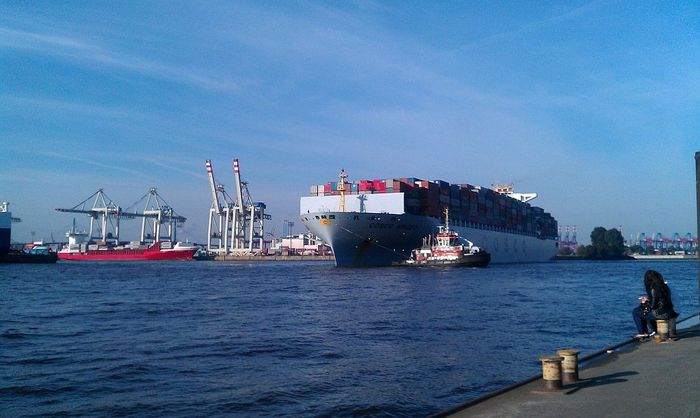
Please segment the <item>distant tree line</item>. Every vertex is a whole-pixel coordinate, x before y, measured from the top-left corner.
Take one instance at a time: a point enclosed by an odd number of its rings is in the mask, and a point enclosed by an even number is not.
[[[584,246],[582,245],[576,248],[576,256],[589,259],[623,259],[627,258],[626,249],[622,235],[617,229],[613,228],[608,230],[603,227],[595,227],[591,233],[591,244]],[[570,256],[574,255],[572,250],[568,248],[564,248],[559,251],[559,255]]]

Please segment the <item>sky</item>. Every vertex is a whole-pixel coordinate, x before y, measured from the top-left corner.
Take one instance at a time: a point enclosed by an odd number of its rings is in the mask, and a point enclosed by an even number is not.
[[[211,159],[217,180],[234,192],[232,160],[237,157],[254,201],[264,201],[272,218],[266,229],[280,237],[285,219],[295,221],[294,233],[304,231],[299,218],[299,200],[314,185],[336,180],[342,167],[351,180],[408,177],[490,186],[496,183],[514,183],[516,191],[539,193],[534,203],[552,214],[562,226],[576,226],[579,243],[587,243],[593,227],[621,228],[626,240],[640,233],[696,233],[695,154],[700,149],[700,3],[694,1],[650,2],[612,1],[208,1],[7,1],[0,2],[0,201],[9,201],[13,215],[23,220],[13,225],[13,240],[62,239],[74,216],[53,210],[75,206],[101,188],[119,206],[131,207],[153,186],[179,214],[188,218],[178,238],[205,243],[210,195],[204,160]]]

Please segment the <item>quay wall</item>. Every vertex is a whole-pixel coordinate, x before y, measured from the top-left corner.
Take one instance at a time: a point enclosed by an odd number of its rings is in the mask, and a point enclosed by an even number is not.
[[[697,255],[632,255],[633,258],[639,260],[674,260],[693,259],[693,260],[697,259]]]

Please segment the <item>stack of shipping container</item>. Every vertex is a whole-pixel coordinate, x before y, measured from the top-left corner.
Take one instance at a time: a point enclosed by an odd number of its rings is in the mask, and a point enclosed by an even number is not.
[[[405,212],[419,216],[444,217],[444,210],[449,206],[450,222],[456,225],[494,228],[546,238],[556,238],[558,229],[556,220],[541,208],[533,206],[490,189],[468,184],[451,184],[442,180],[429,181],[416,178],[360,180],[345,183],[345,194],[403,193]],[[310,191],[311,196],[325,196],[340,195],[339,182],[329,182],[323,185],[312,185]]]

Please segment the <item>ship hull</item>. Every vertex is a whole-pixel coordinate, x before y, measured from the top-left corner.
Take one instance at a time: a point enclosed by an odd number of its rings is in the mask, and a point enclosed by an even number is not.
[[[340,267],[363,267],[388,266],[408,259],[413,249],[421,246],[423,238],[430,234],[435,234],[441,222],[439,218],[408,214],[345,212],[308,212],[301,215],[301,220],[309,230],[330,245],[334,252],[336,265]],[[542,239],[533,235],[520,234],[486,227],[452,225],[453,229],[461,236],[469,240],[475,245],[491,254],[491,264],[509,263],[545,262],[553,259],[557,249],[555,239]]]
[[[487,267],[490,262],[490,254],[481,251],[480,253],[467,255],[461,258],[453,260],[423,260],[417,261],[411,260],[404,262],[400,262],[393,264],[397,266],[416,267],[429,267],[433,266],[438,267]]]
[[[11,212],[0,212],[0,259],[9,252],[10,248],[11,230]]]
[[[5,263],[22,263],[24,264],[29,263],[33,264],[36,263],[45,264],[52,263],[56,263],[58,258],[56,253],[52,252],[44,254],[31,254],[21,251],[11,251],[4,255],[5,256],[0,256],[0,262]]]
[[[146,249],[119,249],[97,250],[91,250],[83,252],[78,252],[58,251],[58,257],[60,260],[73,261],[127,261],[150,260],[192,260],[197,248],[177,249],[160,249],[157,245]]]

